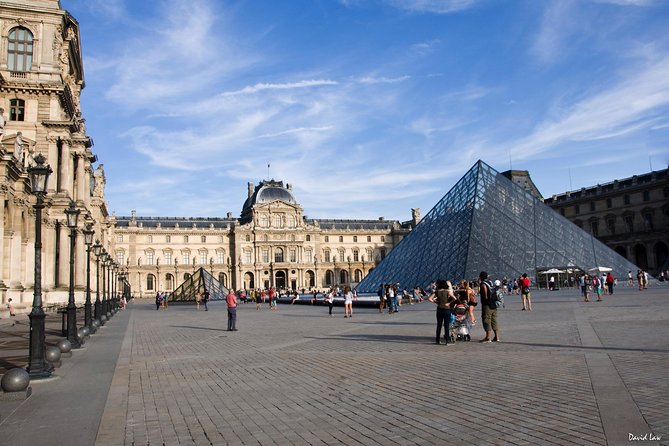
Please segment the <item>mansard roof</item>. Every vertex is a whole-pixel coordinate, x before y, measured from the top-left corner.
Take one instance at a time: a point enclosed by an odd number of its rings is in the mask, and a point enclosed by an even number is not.
[[[140,226],[146,228],[187,228],[208,229],[213,227],[217,229],[226,228],[235,224],[239,220],[232,218],[200,217],[131,217],[123,216],[117,218],[117,227],[122,228],[127,228],[133,226]]]
[[[261,204],[270,203],[276,201],[280,201],[291,204],[296,205],[298,204],[293,194],[289,185],[284,186],[283,181],[267,180],[263,180],[256,186],[252,195],[248,197],[243,206],[241,214],[244,216],[245,212],[257,204]]]

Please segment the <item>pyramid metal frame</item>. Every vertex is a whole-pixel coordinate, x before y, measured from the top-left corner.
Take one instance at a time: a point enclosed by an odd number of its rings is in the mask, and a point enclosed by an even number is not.
[[[224,286],[210,273],[201,266],[194,274],[190,276],[178,287],[173,292],[169,294],[169,302],[194,302],[196,293],[199,292],[203,293],[206,288],[210,294],[210,300],[224,300],[227,295],[229,290]]]
[[[517,277],[526,272],[536,282],[537,272],[555,267],[586,270],[598,266],[613,267],[613,274],[621,278],[638,267],[559,214],[551,208],[484,162],[479,160],[430,211],[421,221],[357,287],[358,292],[375,292],[381,284],[396,283],[408,287],[420,286],[425,288],[436,279],[456,280],[477,278],[480,271],[487,271],[492,278]]]

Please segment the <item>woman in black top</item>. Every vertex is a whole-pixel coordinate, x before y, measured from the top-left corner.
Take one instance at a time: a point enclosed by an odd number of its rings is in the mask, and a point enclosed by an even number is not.
[[[442,327],[443,325],[445,330],[444,339],[444,344],[449,345],[450,332],[451,304],[457,300],[454,294],[450,281],[438,280],[436,286],[436,290],[428,297],[428,301],[437,303],[437,313],[436,344],[440,344]]]

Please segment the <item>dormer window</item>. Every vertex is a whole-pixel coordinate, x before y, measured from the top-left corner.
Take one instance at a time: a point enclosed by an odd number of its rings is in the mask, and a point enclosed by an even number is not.
[[[10,102],[9,121],[25,121],[25,101],[21,99],[11,99]]]
[[[23,27],[15,27],[9,31],[8,38],[8,56],[7,60],[9,70],[15,72],[25,72],[30,71],[32,65],[33,53],[33,35],[29,30]]]

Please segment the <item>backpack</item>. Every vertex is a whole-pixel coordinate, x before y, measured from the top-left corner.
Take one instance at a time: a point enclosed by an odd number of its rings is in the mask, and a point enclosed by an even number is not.
[[[490,308],[495,309],[502,307],[505,307],[504,296],[501,287],[496,286],[495,287],[491,281],[485,281],[489,291],[489,299],[488,303]]]

